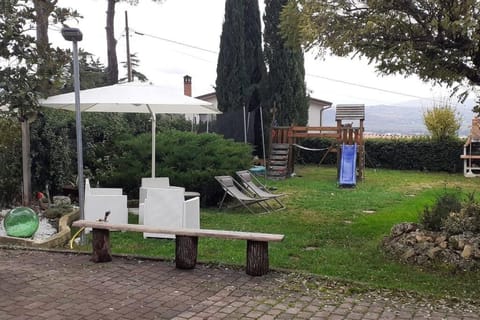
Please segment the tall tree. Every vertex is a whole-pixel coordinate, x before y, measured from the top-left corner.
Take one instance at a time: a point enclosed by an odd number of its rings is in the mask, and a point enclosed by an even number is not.
[[[263,155],[263,148],[261,115],[264,119],[268,109],[258,108],[263,104],[264,82],[266,79],[266,69],[263,55],[262,44],[262,35],[260,13],[258,0],[245,0],[245,16],[244,29],[245,37],[244,50],[245,54],[244,61],[246,76],[246,84],[244,92],[244,99],[249,111],[254,111],[254,139],[253,143],[255,146],[254,153],[260,156]],[[262,110],[263,114],[259,115]]]
[[[306,94],[304,59],[303,52],[300,45],[292,46],[287,45],[279,32],[280,14],[288,0],[265,0],[265,6],[264,22],[265,26],[264,33],[264,49],[265,57],[268,69],[268,82],[267,87],[270,107],[274,107],[275,113],[274,117],[277,124],[282,126],[299,125],[306,125],[308,118],[308,100]]]
[[[106,30],[107,46],[107,78],[108,84],[112,85],[118,83],[119,79],[119,75],[117,54],[116,49],[117,41],[115,38],[114,22],[115,18],[115,9],[116,3],[122,1],[120,0],[107,0]],[[137,5],[139,2],[139,0],[122,0],[124,1],[132,5]],[[164,0],[151,0],[157,2],[161,2]]]
[[[128,64],[130,61],[131,75],[132,80],[133,82],[136,77],[140,82],[146,82],[148,81],[148,77],[136,69],[140,64],[140,60],[137,56],[137,53],[134,53],[130,54],[130,60],[124,61],[122,61],[122,65],[125,70],[127,70],[127,72],[126,76],[119,79],[119,82],[124,82],[128,81]]]
[[[54,94],[64,80],[60,71],[63,67],[70,59],[70,55],[66,52],[62,50],[52,48],[49,42],[48,28],[50,24],[64,24],[68,19],[80,17],[77,11],[70,9],[62,8],[57,6],[58,0],[33,0],[33,20],[35,24],[36,34],[35,41],[39,58],[38,68],[37,72],[39,75],[39,90],[44,96]]]
[[[389,0],[369,1],[343,0],[325,1],[291,0],[282,15],[282,31],[292,44],[302,43],[308,48],[319,48],[321,54],[328,52],[341,56],[355,55],[364,57],[374,64],[380,73],[410,75],[415,74],[423,80],[446,84],[454,88],[454,93],[460,88],[457,83],[478,86],[480,82],[480,23],[480,1],[469,0],[459,1],[432,0],[416,1],[393,1]]]
[[[36,119],[38,104],[37,98],[41,95],[47,95],[56,84],[61,82],[61,70],[66,61],[66,54],[60,49],[51,49],[48,40],[48,17],[56,12],[55,21],[60,21],[72,13],[68,10],[61,10],[55,7],[57,0],[34,1],[33,7],[26,1],[13,0],[2,2],[0,14],[0,61],[0,86],[2,94],[0,96],[0,105],[8,105],[11,110],[16,113],[21,123],[22,133],[23,198],[24,205],[29,205],[31,197],[31,167],[30,144],[30,123]],[[37,38],[28,34],[32,24],[36,24]]]
[[[225,15],[220,42],[220,49],[217,66],[216,93],[219,109],[224,112],[234,110],[242,110],[245,102],[244,96],[247,76],[245,67],[245,28],[244,24],[245,20],[245,1],[231,0],[227,0],[225,4]]]
[[[107,49],[107,80],[108,84],[112,85],[118,83],[118,61],[117,57],[116,48],[117,40],[115,39],[114,26],[115,9],[115,5],[118,0],[107,0],[107,6],[106,27]]]
[[[258,4],[258,0],[245,0],[239,1],[227,0],[225,7],[225,18],[221,37],[220,50],[217,67],[216,92],[219,108],[223,112],[243,110],[243,106],[249,111],[254,111],[253,143],[256,145],[255,152],[261,154],[262,142],[262,137],[259,107],[262,103],[263,91],[263,85],[266,75],[266,71],[262,49],[262,39],[260,13]]]
[[[35,43],[35,38],[26,32],[30,18],[33,14],[33,9],[23,2],[15,1],[9,1],[2,4],[0,15],[0,65],[2,66],[0,70],[0,86],[1,90],[0,99],[0,105],[8,105],[11,111],[16,113],[18,118],[22,123],[22,148],[23,170],[24,174],[23,179],[23,205],[29,205],[31,196],[30,165],[29,122],[36,117],[34,111],[38,104],[37,100],[39,93],[36,89],[39,87],[39,80],[36,73],[37,69],[37,64],[40,58]]]
[[[100,87],[107,85],[106,72],[105,66],[101,63],[99,59],[92,54],[80,48],[78,53],[79,61],[79,73],[81,81],[80,84],[80,88],[81,90],[93,88]],[[74,91],[74,81],[73,76],[68,76],[64,81],[63,87],[61,91],[65,93]],[[73,75],[73,60],[70,64],[65,66],[64,74]]]
[[[258,0],[245,0],[244,15],[245,20],[244,23],[244,55],[244,61],[246,76],[246,86],[244,91],[245,101],[251,111],[256,108],[262,103],[262,82],[266,76],[266,69],[263,56],[262,43],[262,35],[260,15]]]

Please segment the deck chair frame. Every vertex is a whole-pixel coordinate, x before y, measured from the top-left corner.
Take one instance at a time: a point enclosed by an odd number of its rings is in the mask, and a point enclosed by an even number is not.
[[[261,198],[276,201],[280,207],[276,210],[281,210],[286,208],[284,204],[278,199],[281,197],[286,195],[284,194],[274,194],[259,186],[261,183],[250,171],[246,170],[238,171],[236,173],[244,187],[246,189],[256,196],[254,197]],[[270,209],[272,207],[269,205]]]
[[[267,198],[252,197],[246,189],[238,182],[234,178],[230,176],[215,176],[215,178],[219,183],[224,191],[224,195],[219,203],[219,209],[221,209],[228,194],[232,198],[236,200],[238,204],[231,207],[231,208],[235,208],[240,206],[244,207],[252,213],[254,213],[250,205],[254,204],[258,204],[265,212],[269,212],[268,207],[262,203],[268,200]]]

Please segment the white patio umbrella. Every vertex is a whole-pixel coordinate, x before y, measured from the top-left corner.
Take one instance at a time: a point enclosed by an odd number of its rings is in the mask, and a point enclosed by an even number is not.
[[[152,177],[155,177],[155,152],[156,114],[221,114],[212,104],[208,102],[190,97],[173,91],[169,88],[146,84],[131,82],[130,83],[120,84],[84,90],[80,90],[80,110],[86,112],[140,113],[147,113],[151,115],[152,121]],[[75,111],[75,99],[74,92],[63,94],[49,97],[40,101],[40,105],[51,108]]]

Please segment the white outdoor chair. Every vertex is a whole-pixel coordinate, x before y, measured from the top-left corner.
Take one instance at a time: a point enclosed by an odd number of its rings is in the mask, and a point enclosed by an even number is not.
[[[84,213],[85,220],[95,220],[104,219],[106,211],[110,211],[107,220],[108,222],[121,224],[128,223],[128,219],[127,196],[122,194],[122,188],[91,188],[88,178],[85,183],[85,190]],[[90,230],[86,230],[87,234]]]
[[[139,197],[139,203],[143,203],[145,199],[146,195],[146,190],[149,188],[167,188],[170,186],[168,177],[158,177],[154,178],[142,178],[141,181],[141,185]]]
[[[141,185],[139,193],[139,224],[143,224],[144,220],[144,214],[143,207],[147,194],[147,190],[151,188],[166,188],[170,187],[169,182],[169,178],[167,177],[157,177],[153,178],[142,178],[141,181]]]
[[[143,224],[147,226],[158,227],[187,228],[200,228],[200,205],[199,196],[185,201],[184,196],[185,192],[184,188],[178,187],[169,187],[167,188],[147,188],[146,197],[144,203],[140,205],[139,211],[143,217]],[[144,233],[144,238],[150,237],[163,238],[175,238],[175,235],[148,233]]]

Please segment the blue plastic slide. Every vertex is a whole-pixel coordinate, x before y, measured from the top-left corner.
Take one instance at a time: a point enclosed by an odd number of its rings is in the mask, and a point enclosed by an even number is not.
[[[339,185],[346,187],[351,187],[356,185],[356,164],[357,146],[356,144],[352,145],[347,145],[343,144],[342,147],[341,157],[340,170]]]

